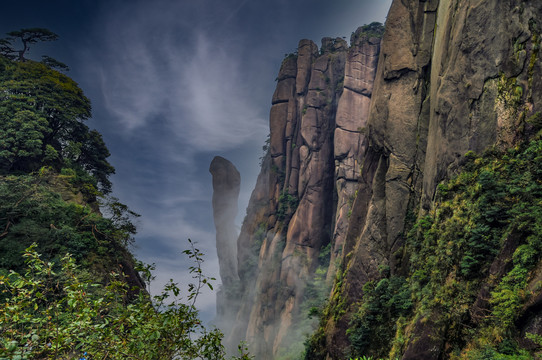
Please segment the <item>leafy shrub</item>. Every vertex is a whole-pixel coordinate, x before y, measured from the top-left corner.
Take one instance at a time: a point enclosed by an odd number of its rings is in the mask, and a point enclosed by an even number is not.
[[[351,356],[361,356],[368,353],[374,354],[377,356],[384,356],[389,352],[392,339],[395,333],[396,328],[393,326],[399,317],[409,315],[412,308],[411,292],[408,284],[405,278],[396,276],[392,276],[388,278],[384,278],[377,282],[372,281],[365,284],[364,289],[364,294],[361,305],[359,309],[350,322],[347,332],[351,345]]]
[[[278,207],[276,215],[278,220],[281,221],[285,219],[288,216],[294,213],[297,207],[298,203],[298,198],[295,196],[284,191],[279,197],[278,202]]]
[[[81,273],[73,258],[68,254],[62,258],[62,268],[58,271],[54,271],[54,264],[42,261],[34,244],[25,251],[27,269],[23,275],[15,272],[0,276],[0,284],[3,288],[0,306],[0,357],[10,359],[52,358],[56,359],[77,357],[85,353],[96,359],[119,359],[123,358],[138,359],[225,359],[225,352],[221,342],[223,335],[218,329],[207,330],[201,323],[194,304],[202,286],[210,286],[209,279],[201,273],[202,254],[195,248],[185,251],[197,264],[189,269],[195,276],[198,284],[190,284],[186,296],[188,303],[177,300],[182,290],[171,281],[160,295],[155,296],[151,299],[143,292],[132,302],[126,302],[128,289],[125,281],[118,275],[113,275],[105,289],[99,284],[93,283]],[[241,345],[241,355],[235,359],[250,359]]]

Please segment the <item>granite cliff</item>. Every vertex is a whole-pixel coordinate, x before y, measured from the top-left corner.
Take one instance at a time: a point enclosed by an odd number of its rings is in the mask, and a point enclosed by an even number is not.
[[[542,255],[535,240],[540,238],[536,217],[526,219],[525,211],[535,215],[540,208],[539,178],[535,145],[540,136],[542,91],[539,53],[542,7],[540,1],[498,0],[393,0],[383,32],[377,24],[361,27],[352,36],[350,47],[344,40],[324,38],[320,50],[309,40],[301,40],[297,53],[287,57],[281,67],[271,109],[269,146],[238,241],[238,281],[224,291],[239,300],[230,308],[236,319],[229,335],[232,344],[245,338],[258,359],[294,358],[303,334],[317,328],[307,343],[305,359],[336,359],[364,355],[404,359],[497,358],[501,356],[530,356],[540,348],[540,271]],[[307,319],[307,312],[319,315],[320,321]],[[514,176],[522,173],[522,180],[512,187]],[[531,189],[524,197],[520,188]]]

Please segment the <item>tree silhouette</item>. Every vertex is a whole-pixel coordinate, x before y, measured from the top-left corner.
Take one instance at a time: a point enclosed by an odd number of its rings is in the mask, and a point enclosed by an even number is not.
[[[0,40],[0,54],[12,60],[25,61],[25,55],[30,49],[30,45],[39,42],[50,41],[54,41],[58,39],[58,35],[48,29],[42,28],[29,28],[7,33],[8,37]],[[18,50],[16,49],[14,44],[16,41],[20,41],[22,45],[22,49]]]

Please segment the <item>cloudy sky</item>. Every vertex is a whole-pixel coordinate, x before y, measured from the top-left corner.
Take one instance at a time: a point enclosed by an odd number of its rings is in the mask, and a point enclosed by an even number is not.
[[[277,73],[283,56],[295,51],[299,40],[307,37],[320,45],[320,39],[325,36],[348,38],[358,26],[375,21],[384,22],[391,0],[96,0],[29,0],[3,2],[0,18],[0,38],[8,31],[31,27],[46,27],[61,36],[58,41],[33,48],[29,56],[37,57],[47,54],[69,65],[72,70],[67,74],[78,82],[93,104],[93,116],[88,125],[102,133],[112,155],[110,159],[117,172],[112,178],[115,196],[141,215],[134,251],[141,261],[157,264],[155,290],[172,277],[182,285],[190,281],[187,271],[188,263],[180,252],[188,247],[187,239],[191,238],[206,255],[204,269],[208,275],[218,277],[211,203],[212,187],[208,166],[215,155],[226,157],[236,165],[242,177],[238,222],[240,226],[259,168],[262,146],[268,133],[268,116]],[[200,297],[199,306],[207,320],[213,317],[215,294],[207,293]]]

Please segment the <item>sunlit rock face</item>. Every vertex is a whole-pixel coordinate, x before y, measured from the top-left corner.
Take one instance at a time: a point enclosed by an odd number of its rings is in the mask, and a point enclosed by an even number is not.
[[[349,213],[353,202],[363,154],[365,130],[380,44],[379,36],[366,36],[361,29],[353,34],[351,47],[342,39],[323,38],[321,49],[309,39],[300,41],[297,52],[286,57],[279,72],[270,112],[269,150],[262,162],[262,169],[248,207],[246,216],[238,241],[238,268],[240,281],[234,286],[239,302],[231,307],[237,318],[225,333],[232,348],[239,340],[246,339],[253,354],[260,359],[273,359],[293,345],[303,342],[302,332],[311,332],[315,321],[306,323],[306,313],[301,313],[307,300],[306,287],[314,279],[316,270],[324,271],[321,287],[330,286],[332,277],[325,281],[329,261],[335,262],[343,246]]]
[[[363,26],[351,35],[351,46],[348,51],[346,57],[344,83],[343,91],[339,99],[336,116],[336,126],[334,134],[335,188],[337,198],[330,264],[328,272],[328,279],[332,280],[335,275],[337,260],[342,253],[345,241],[349,219],[352,213],[352,208],[362,167],[362,162],[366,149],[367,122],[380,49],[382,30],[379,26],[367,34]]]

